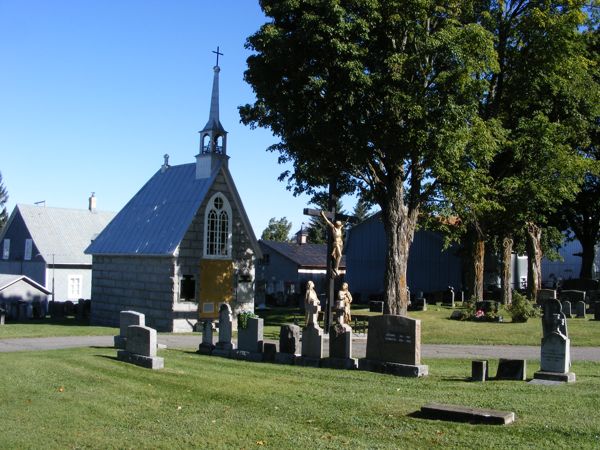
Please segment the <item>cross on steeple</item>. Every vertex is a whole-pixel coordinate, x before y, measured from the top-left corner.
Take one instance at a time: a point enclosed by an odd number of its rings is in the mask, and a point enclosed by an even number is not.
[[[219,55],[223,56],[224,54],[219,52],[219,46],[217,46],[217,50],[215,51],[211,51],[217,55],[216,62],[216,66],[219,66]]]

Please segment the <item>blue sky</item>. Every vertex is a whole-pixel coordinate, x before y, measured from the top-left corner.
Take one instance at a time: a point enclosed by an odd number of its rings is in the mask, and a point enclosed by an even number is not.
[[[215,56],[212,52],[218,45],[224,54],[220,59],[220,121],[228,132],[228,151],[231,171],[258,238],[271,217],[288,217],[295,232],[306,219],[301,213],[308,201],[307,197],[294,197],[276,177],[285,169],[277,163],[277,154],[264,151],[275,139],[268,130],[251,130],[239,123],[238,105],[254,101],[253,93],[243,80],[248,51],[244,49],[245,39],[266,21],[256,1],[248,0],[157,0],[0,0],[0,171],[9,195],[7,207],[9,214],[17,203],[32,204],[41,200],[54,207],[86,208],[89,194],[95,191],[99,209],[118,211],[161,166],[165,152],[169,154],[171,165],[193,162],[198,151],[199,131],[207,121]],[[351,210],[353,202],[347,199],[345,209]]]

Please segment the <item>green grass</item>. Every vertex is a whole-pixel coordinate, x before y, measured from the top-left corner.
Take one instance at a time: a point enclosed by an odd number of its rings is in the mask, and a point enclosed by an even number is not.
[[[422,379],[401,378],[358,371],[338,371],[236,361],[173,350],[160,351],[165,360],[165,370],[153,371],[117,361],[114,348],[89,348],[0,354],[3,377],[0,390],[3,417],[0,448],[353,448],[576,448],[598,448],[600,444],[597,409],[598,393],[600,389],[600,363],[578,362],[572,366],[578,377],[576,384],[549,387],[509,381],[472,383],[465,380],[470,373],[470,362],[462,360],[429,360],[430,376]],[[486,426],[426,420],[410,416],[429,401],[515,411],[517,422],[508,426]],[[538,366],[529,364],[529,377]]]
[[[540,345],[542,334],[541,320],[537,318],[530,319],[525,323],[510,323],[510,315],[503,309],[500,313],[506,322],[498,323],[450,320],[452,308],[435,305],[430,305],[427,311],[409,312],[409,316],[421,320],[422,343],[431,344],[499,345]],[[600,322],[595,321],[587,319],[568,319],[568,331],[572,346],[598,346],[600,342]],[[296,319],[302,324],[304,319],[298,308],[273,308],[259,313],[265,320],[264,334],[265,338],[278,339],[280,324],[291,323]],[[363,308],[352,308],[352,314],[374,314]]]
[[[422,342],[426,344],[506,345],[540,345],[542,329],[540,319],[534,318],[525,323],[510,323],[510,316],[504,311],[500,312],[507,322],[497,323],[449,320],[452,309],[445,307],[434,305],[424,312],[409,312],[409,316],[422,320]],[[19,323],[8,322],[5,326],[0,326],[0,339],[26,337],[86,336],[91,335],[118,335],[118,328],[90,326],[81,323],[72,318],[68,318],[61,321],[44,320]],[[266,339],[279,339],[280,325],[297,321],[302,326],[305,317],[298,308],[280,307],[258,312],[265,319],[264,334]],[[600,322],[587,319],[568,319],[568,330],[572,346],[598,346],[600,342]],[[353,308],[352,313],[365,315],[374,314],[363,308]]]
[[[57,337],[68,336],[88,336],[111,335],[118,334],[118,328],[95,326],[90,326],[80,322],[73,318],[65,318],[61,320],[44,319],[25,322],[6,322],[4,326],[0,326],[0,339],[21,338]]]

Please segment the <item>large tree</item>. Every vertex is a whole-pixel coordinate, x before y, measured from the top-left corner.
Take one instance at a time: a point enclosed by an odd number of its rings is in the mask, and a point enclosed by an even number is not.
[[[281,141],[270,149],[280,152],[280,161],[292,163],[293,169],[283,174],[299,192],[335,180],[336,185],[361,190],[380,206],[388,244],[384,282],[386,313],[406,314],[408,301],[406,275],[409,252],[420,210],[444,184],[460,182],[466,187],[477,189],[475,173],[485,162],[493,145],[483,145],[481,141],[489,139],[485,123],[478,115],[480,100],[487,90],[488,80],[485,76],[496,64],[491,34],[472,19],[473,1],[331,0],[261,0],[260,4],[269,21],[247,40],[247,47],[254,52],[249,58],[245,78],[256,94],[256,103],[239,108],[244,124],[269,128]]]
[[[489,90],[483,98],[479,109],[483,120],[495,123],[499,149],[490,168],[489,200],[495,204],[493,208],[481,208],[481,200],[459,202],[459,212],[467,227],[472,259],[472,282],[468,285],[478,298],[483,292],[483,257],[486,240],[494,239],[502,251],[504,300],[510,304],[511,280],[510,263],[513,246],[518,236],[526,235],[529,260],[528,285],[531,297],[535,297],[541,279],[542,231],[551,213],[565,200],[573,197],[578,190],[587,164],[578,149],[586,142],[590,113],[598,103],[597,86],[590,74],[590,58],[586,56],[582,27],[586,19],[585,8],[586,1],[513,0],[480,2],[474,12],[477,19],[493,36],[499,69],[486,75],[490,81]]]
[[[261,239],[266,240],[272,241],[285,242],[289,241],[289,234],[292,227],[292,223],[288,221],[286,217],[284,217],[277,219],[273,217],[269,221],[268,225],[263,231],[261,235]]]

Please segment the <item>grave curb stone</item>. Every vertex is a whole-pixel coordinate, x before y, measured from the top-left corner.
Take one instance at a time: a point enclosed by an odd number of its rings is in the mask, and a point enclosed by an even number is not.
[[[428,365],[412,365],[366,359],[365,357],[358,360],[358,369],[360,370],[386,374],[404,377],[412,377],[416,378],[421,377],[428,376]]]
[[[507,425],[514,422],[516,418],[515,413],[510,411],[501,411],[489,409],[477,408],[473,408],[455,405],[447,405],[435,403],[431,403],[421,407],[421,413],[424,417],[432,419],[441,420],[465,422],[472,422],[495,425]]]
[[[358,360],[355,358],[341,358],[329,357],[321,360],[321,367],[325,368],[336,369],[340,369],[351,370],[358,369]]]
[[[274,356],[274,362],[278,364],[289,365],[296,365],[298,360],[302,357],[301,356],[296,354],[288,353],[277,352]]]
[[[238,350],[232,350],[230,354],[230,358],[237,360],[241,360],[253,362],[263,362],[263,353],[257,352],[252,352],[244,350]]]

